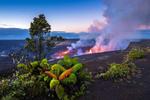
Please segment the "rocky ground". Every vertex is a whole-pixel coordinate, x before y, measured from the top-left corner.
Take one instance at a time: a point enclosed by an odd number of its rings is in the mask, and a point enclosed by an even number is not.
[[[150,62],[150,53],[146,55],[145,58],[137,60],[135,63],[138,69],[138,74],[133,77],[132,77],[127,80],[120,80],[116,82],[112,80],[95,79],[95,81],[90,85],[88,93],[84,96],[79,99],[82,100],[93,100],[91,99],[98,100],[149,100],[150,96],[150,66],[149,68]],[[120,52],[121,53],[115,53],[109,57],[105,56],[103,56],[108,58],[104,59],[99,58],[95,57],[97,56],[92,56],[97,58],[97,59],[92,59],[94,60],[89,59],[89,61],[84,62],[85,66],[89,68],[88,69],[94,73],[97,73],[97,71],[100,71],[107,68],[109,64],[114,62],[121,63],[124,56],[124,54]]]
[[[150,52],[146,54],[146,55],[143,59],[139,59],[134,62],[136,64],[137,68],[138,71],[134,77],[129,77],[129,78],[125,80],[120,80],[122,79],[115,81],[111,80],[95,79],[95,80],[90,86],[88,91],[86,95],[80,98],[80,100],[149,100],[150,98],[150,57]],[[149,40],[145,40],[137,43],[131,43],[126,51],[118,51],[100,54],[97,54],[87,55],[83,57],[81,57],[81,60],[89,70],[95,73],[102,71],[108,68],[109,64],[114,62],[116,63],[120,63],[124,60],[123,59],[129,50],[133,47],[137,47],[146,48],[150,50],[150,42]]]
[[[137,47],[145,49],[148,49],[149,51],[145,56],[143,59],[139,59],[134,62],[137,67],[137,73],[132,77],[128,77],[128,78],[124,80],[120,79],[115,81],[113,80],[108,80],[98,79],[94,78],[94,80],[91,85],[90,85],[86,94],[86,95],[78,99],[81,100],[149,100],[150,98],[150,55],[150,40],[143,40],[141,41],[135,42],[131,42],[127,49],[126,50],[122,50],[109,52],[93,54],[85,55],[79,57],[79,59],[85,66],[88,70],[92,72],[94,76],[95,76],[97,72],[104,72],[109,66],[109,64],[114,63],[122,63],[124,59],[124,58],[131,49]],[[58,60],[54,61],[53,62],[53,63],[57,61]]]

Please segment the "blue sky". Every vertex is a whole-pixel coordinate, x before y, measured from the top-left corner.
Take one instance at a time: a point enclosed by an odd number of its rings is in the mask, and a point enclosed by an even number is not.
[[[103,6],[101,2],[101,0],[0,0],[0,27],[10,27],[25,28],[29,28],[31,22],[34,16],[36,16],[39,14],[44,13],[47,18],[49,23],[51,24],[53,32],[54,31],[62,31],[77,32],[86,31],[89,26],[91,25],[94,20],[99,19],[101,15],[103,10]]]

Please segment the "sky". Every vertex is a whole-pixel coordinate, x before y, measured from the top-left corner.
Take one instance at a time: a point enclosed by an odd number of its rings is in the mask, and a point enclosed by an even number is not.
[[[104,9],[103,5],[101,2],[101,0],[0,0],[0,27],[8,28],[9,27],[21,28],[26,29],[30,27],[30,22],[34,19],[32,18],[40,14],[45,14],[46,17],[49,23],[52,27],[52,31],[57,31],[76,32],[80,32],[87,31],[89,26],[93,23],[94,20],[100,19],[100,15],[101,16]]]

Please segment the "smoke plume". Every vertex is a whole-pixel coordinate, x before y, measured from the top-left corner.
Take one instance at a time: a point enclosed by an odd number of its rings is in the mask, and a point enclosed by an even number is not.
[[[150,9],[149,3],[150,5],[150,0],[104,0],[104,3],[106,7],[106,9],[104,13],[104,15],[107,19],[108,23],[108,26],[104,29],[104,33],[101,35],[99,37],[96,44],[101,46],[101,44],[99,40],[100,37],[106,39],[104,38],[108,38],[110,40],[107,45],[108,50],[122,49],[126,48],[128,45],[127,40],[125,43],[125,40],[131,38],[129,37],[134,37],[134,33],[135,35],[137,30],[141,25],[144,25],[149,26],[150,24],[150,13],[149,9]]]
[[[99,20],[94,21],[92,25],[89,27],[87,36],[85,39],[85,36],[81,37],[79,41],[75,44],[73,44],[73,48],[79,47],[83,45],[85,46],[85,40],[89,38],[87,37],[91,37],[95,39],[95,44],[91,50],[96,53],[97,52],[109,51],[121,49],[125,49],[128,45],[129,43],[128,39],[130,39],[135,36],[137,30],[142,26],[149,27],[150,25],[150,8],[149,3],[150,5],[150,0],[103,0],[103,4],[106,9],[104,10],[103,14]]]

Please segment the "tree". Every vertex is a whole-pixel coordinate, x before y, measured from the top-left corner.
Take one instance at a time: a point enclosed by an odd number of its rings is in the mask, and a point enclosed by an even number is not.
[[[45,42],[44,44],[45,38],[45,37],[49,32],[50,34],[51,28],[51,24],[50,26],[46,19],[44,15],[42,14],[41,13],[38,17],[34,17],[33,22],[31,22],[29,31],[30,33],[31,39],[27,38],[29,39],[26,39],[27,43],[26,48],[28,48],[28,50],[29,50],[36,53],[36,57],[39,61],[40,60],[45,57],[44,51],[45,47]]]

